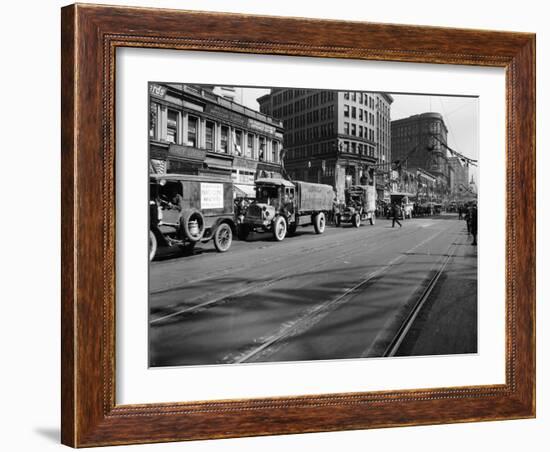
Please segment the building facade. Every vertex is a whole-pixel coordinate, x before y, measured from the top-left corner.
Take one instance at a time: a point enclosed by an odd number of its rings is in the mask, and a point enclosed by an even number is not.
[[[149,147],[150,171],[160,173],[212,174],[231,176],[238,190],[249,196],[254,196],[254,180],[258,177],[281,177],[281,153],[283,142],[283,122],[234,102],[216,94],[209,88],[196,85],[150,83],[149,88],[150,109],[149,126]]]
[[[399,165],[409,169],[419,168],[425,170],[438,177],[446,186],[450,188],[451,171],[448,160],[448,152],[446,147],[448,130],[440,113],[430,112],[420,114],[397,120],[391,121],[391,145],[392,159]]]
[[[215,94],[223,98],[231,101],[237,103],[242,104],[243,92],[243,88],[231,86],[204,85],[200,85],[205,89],[211,90]]]
[[[469,178],[468,166],[464,164],[462,159],[459,157],[450,157],[448,159],[450,168],[453,170],[453,178],[450,184],[451,193],[454,198],[460,198],[461,194],[468,190]]]
[[[356,92],[344,92],[323,90],[285,89],[275,88],[268,94],[258,98],[261,112],[283,121],[285,150],[284,155],[284,165],[289,177],[296,180],[329,184],[335,188],[338,198],[343,200],[345,187],[352,185],[363,183],[372,178],[375,170],[391,162],[391,135],[390,108],[394,98],[384,93]],[[379,184],[383,187],[384,183],[380,177]]]

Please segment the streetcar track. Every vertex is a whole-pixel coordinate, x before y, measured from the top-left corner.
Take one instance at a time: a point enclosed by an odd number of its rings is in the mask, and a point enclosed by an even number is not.
[[[215,271],[194,279],[187,280],[177,285],[160,289],[150,291],[150,295],[155,295],[175,291],[184,288],[190,284],[207,281],[211,279],[217,279],[221,276],[233,273],[237,271],[243,271],[251,269],[265,263],[277,263],[288,259],[288,256],[284,255],[276,258],[267,257],[251,264],[242,265],[239,267],[231,267],[220,272]],[[343,238],[339,236],[339,240],[328,246],[313,248],[306,246],[301,246],[299,256],[310,255],[325,252],[329,249],[337,248],[344,243]],[[286,244],[275,244],[270,246],[285,246]],[[379,233],[372,238],[375,238],[383,233]]]
[[[236,356],[225,356],[224,361],[230,363],[240,363],[249,362],[255,358],[265,353],[269,347],[306,331],[319,322],[337,308],[350,300],[354,294],[385,273],[418,248],[433,240],[444,231],[439,231],[417,244],[406,252],[400,254],[378,269],[365,275],[361,281],[348,289],[336,297],[316,306],[312,307],[296,320],[284,324],[280,330],[271,336],[264,339],[260,339],[261,344]]]
[[[446,268],[450,260],[455,256],[458,245],[457,243],[453,243],[448,249],[445,258],[444,257],[438,269],[426,286],[405,319],[402,323],[397,332],[386,348],[386,349],[382,356],[385,357],[391,357],[395,356],[415,321],[418,315],[419,314]]]
[[[224,301],[243,296],[266,288],[285,279],[296,275],[295,269],[281,273],[277,278],[272,278],[268,281],[264,281],[249,285],[231,293],[225,291],[221,294],[215,297],[191,306],[177,310],[150,320],[150,324],[153,325],[181,316],[190,314],[213,306],[219,304]],[[383,248],[386,244],[378,244],[371,248],[372,242],[368,242],[365,247],[358,248],[351,252],[346,252],[336,256],[332,256],[319,262],[314,265],[309,267],[309,271],[321,269],[324,266],[344,257],[353,256],[365,252],[372,252]],[[424,240],[403,254],[403,257],[425,242]],[[416,231],[412,230],[407,234],[401,234],[400,239],[412,234]],[[425,240],[433,238],[443,232],[442,230]]]

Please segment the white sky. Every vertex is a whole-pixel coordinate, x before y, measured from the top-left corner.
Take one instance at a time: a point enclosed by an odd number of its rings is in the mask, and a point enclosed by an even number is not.
[[[479,105],[478,98],[419,94],[392,94],[394,101],[391,106],[391,119],[394,120],[426,112],[436,112],[442,115],[448,130],[448,145],[456,151],[466,156],[477,160],[479,155],[479,132],[478,128],[479,120],[478,109]],[[271,91],[265,88],[237,88],[237,100],[252,109],[259,110],[257,98]],[[478,178],[477,168],[470,166],[469,174],[474,176],[476,183]]]

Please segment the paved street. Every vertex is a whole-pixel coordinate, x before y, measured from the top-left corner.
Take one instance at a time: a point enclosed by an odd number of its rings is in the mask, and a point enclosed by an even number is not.
[[[164,366],[375,357],[385,356],[404,322],[434,276],[443,270],[424,306],[399,348],[397,355],[472,353],[477,352],[477,264],[476,247],[471,246],[464,222],[456,219],[456,214],[404,220],[402,228],[391,228],[391,221],[379,218],[375,226],[327,228],[323,235],[315,235],[312,227],[300,228],[294,237],[288,237],[282,242],[274,242],[268,234],[253,234],[246,242],[236,241],[227,253],[218,254],[211,243],[199,245],[193,255],[181,255],[150,263],[150,366]]]

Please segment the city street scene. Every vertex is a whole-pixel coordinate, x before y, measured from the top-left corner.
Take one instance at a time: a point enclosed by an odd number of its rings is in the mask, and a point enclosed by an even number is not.
[[[477,210],[479,136],[478,97],[290,88],[248,87],[149,82],[149,363],[150,367],[211,365],[461,354],[478,353]]]

